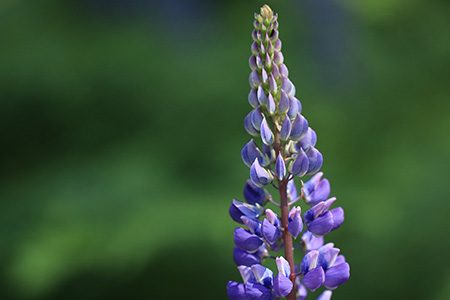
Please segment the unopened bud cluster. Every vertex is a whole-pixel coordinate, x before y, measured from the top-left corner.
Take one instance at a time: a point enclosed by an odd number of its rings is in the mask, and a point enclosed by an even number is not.
[[[242,161],[250,168],[249,177],[243,191],[245,202],[233,199],[229,211],[231,218],[242,226],[234,230],[234,260],[243,279],[241,283],[230,281],[227,286],[228,299],[275,299],[295,295],[296,299],[305,299],[309,290],[314,291],[322,287],[326,288],[318,299],[331,299],[331,291],[348,280],[350,274],[348,264],[333,243],[324,244],[324,235],[340,227],[344,220],[344,212],[341,207],[331,208],[337,198],[330,198],[330,184],[320,171],[323,161],[322,154],[315,148],[317,136],[302,113],[302,104],[296,97],[296,88],[289,79],[289,74],[281,50],[282,44],[279,38],[278,17],[266,4],[255,17],[251,50],[252,54],[249,60],[251,70],[249,81],[251,87],[248,100],[253,109],[244,119],[244,127],[253,138],[245,144],[241,152]],[[279,216],[271,209],[264,206],[269,203],[278,205],[267,189],[268,185],[279,189],[284,186],[290,206],[302,199],[310,207],[303,215],[300,206],[293,206],[289,209],[287,227],[283,228]],[[290,238],[296,239],[304,250],[302,262],[293,268],[283,256],[274,257],[284,246],[282,236],[287,229]],[[263,265],[264,261],[272,258],[276,260],[277,270],[276,274]],[[300,180],[300,195],[297,190],[295,179],[311,177],[305,182]]]

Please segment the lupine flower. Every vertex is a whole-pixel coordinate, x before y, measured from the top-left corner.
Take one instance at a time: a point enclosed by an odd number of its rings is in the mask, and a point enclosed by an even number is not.
[[[327,200],[330,194],[330,184],[328,180],[324,178],[322,179],[323,174],[324,173],[320,172],[315,175],[308,181],[304,183],[304,185],[302,189],[304,197],[307,203],[311,205],[315,205],[320,202]]]
[[[252,110],[244,117],[244,128],[253,138],[248,141],[241,150],[241,157],[244,163],[249,169],[249,178],[245,183],[243,191],[245,202],[234,199],[229,208],[230,217],[241,226],[234,229],[234,243],[233,258],[242,278],[242,282],[227,282],[227,298],[236,300],[259,299],[273,300],[285,297],[289,300],[303,300],[307,298],[309,290],[313,291],[323,287],[324,290],[317,299],[322,300],[329,300],[334,289],[349,279],[349,265],[332,243],[324,244],[324,235],[340,227],[344,220],[344,213],[341,207],[331,208],[337,198],[330,198],[330,184],[320,171],[323,163],[323,156],[316,147],[317,136],[302,112],[302,104],[296,96],[296,89],[289,77],[289,72],[281,50],[282,44],[279,38],[278,17],[266,4],[255,17],[249,65],[251,70],[249,77],[250,91],[247,98]],[[293,240],[300,236],[304,254],[301,264],[295,265]],[[302,216],[301,207],[293,203],[303,200],[311,207]],[[277,268],[276,273],[264,266],[265,262],[274,258]],[[278,190],[280,197],[278,202],[267,190],[272,186]],[[266,205],[270,204],[281,207],[278,214]],[[278,254],[283,249],[284,256]],[[298,183],[301,193],[297,190]]]
[[[344,220],[344,214],[343,209],[339,207],[329,210],[330,206],[336,201],[336,198],[331,198],[327,200],[318,203],[305,213],[305,220],[309,231],[314,234],[319,235],[323,235],[331,231],[340,227]]]
[[[344,256],[339,255],[340,250],[338,248],[334,248],[334,244],[329,243],[316,250],[312,250],[305,255],[300,266],[301,273],[304,274],[302,283],[309,289],[313,291],[324,285],[328,289],[334,289],[348,280],[350,275],[349,270],[349,266],[346,262]]]

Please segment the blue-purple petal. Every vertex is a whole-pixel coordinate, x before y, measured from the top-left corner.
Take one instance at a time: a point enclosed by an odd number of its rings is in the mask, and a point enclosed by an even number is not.
[[[344,212],[343,208],[339,207],[331,210],[330,211],[333,216],[333,220],[334,224],[332,230],[334,230],[338,228],[343,224],[344,220]]]
[[[300,149],[294,161],[291,166],[291,173],[296,176],[304,176],[307,172],[309,168],[309,160],[306,154],[303,150],[304,149]]]
[[[323,269],[320,266],[316,268],[311,270],[304,276],[303,281],[302,281],[305,286],[312,291],[314,291],[319,288],[321,287],[325,280],[325,273]]]
[[[285,163],[281,153],[279,153],[275,164],[275,174],[279,180],[281,180],[285,177],[287,172]]]
[[[248,203],[253,205],[257,203],[261,205],[262,204],[266,201],[268,196],[266,191],[262,188],[258,187],[255,185],[249,180],[247,180],[245,185],[244,186],[243,193],[244,197]]]
[[[319,235],[324,235],[328,233],[332,230],[334,225],[333,217],[332,213],[328,211],[322,215],[318,217],[308,224],[308,230],[314,234]]]
[[[286,117],[283,122],[280,132],[280,138],[283,142],[284,141],[288,140],[289,137],[291,132],[292,126],[292,125],[289,118],[287,117]]]
[[[299,141],[302,137],[307,131],[309,126],[307,121],[302,115],[298,113],[292,124],[291,135],[290,133],[290,138],[295,141]]]
[[[233,258],[236,265],[239,266],[243,265],[249,267],[255,264],[259,264],[261,261],[261,259],[257,253],[250,253],[246,251],[239,248],[235,247],[233,253]]]
[[[350,268],[348,263],[344,263],[342,264],[336,265],[330,268],[326,271],[325,278],[325,286],[329,289],[333,289],[341,285],[347,281],[349,279],[350,275]]]
[[[248,299],[246,295],[245,286],[243,283],[233,282],[235,281],[229,281],[227,284],[227,293],[228,299],[233,300],[246,300]]]
[[[275,276],[273,285],[273,289],[276,296],[280,297],[284,297],[286,296],[292,291],[293,285],[292,281],[287,277],[281,274],[279,274]]]
[[[234,242],[237,247],[241,249],[252,253],[257,251],[263,243],[263,241],[256,235],[242,228],[236,228],[234,232]]]

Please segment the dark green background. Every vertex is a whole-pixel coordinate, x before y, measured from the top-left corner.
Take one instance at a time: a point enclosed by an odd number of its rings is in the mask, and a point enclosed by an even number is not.
[[[247,102],[250,45],[253,13],[262,5],[262,1],[134,1],[80,0],[63,1],[1,0],[0,9],[0,299],[225,299],[225,281],[239,277],[231,258],[233,224],[227,211],[231,197],[239,197],[248,172],[239,155],[241,147],[249,138],[242,128],[242,119],[250,108]],[[332,192],[346,211],[346,223],[330,237],[351,262],[351,281],[337,290],[334,299],[450,299],[450,183],[450,5],[448,1],[395,0],[337,1],[298,0],[290,1],[268,1],[279,14],[285,58],[308,120],[319,136],[318,147],[326,158],[323,169],[332,184]]]

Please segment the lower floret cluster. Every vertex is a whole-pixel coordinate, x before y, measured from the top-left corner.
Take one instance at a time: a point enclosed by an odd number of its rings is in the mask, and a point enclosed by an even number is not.
[[[289,264],[283,256],[274,257],[270,254],[283,248],[282,233],[283,229],[279,218],[274,211],[263,207],[270,202],[272,196],[264,189],[256,186],[249,180],[245,184],[243,193],[245,202],[241,202],[236,199],[232,201],[229,211],[231,218],[243,226],[235,228],[234,235],[234,242],[235,246],[233,255],[234,261],[242,277],[243,282],[230,281],[227,285],[227,295],[231,300],[259,299],[277,299],[287,296],[294,288]],[[350,275],[350,268],[344,257],[333,243],[324,244],[324,235],[338,228],[344,221],[343,209],[339,207],[331,209],[337,198],[329,198],[330,192],[330,185],[327,179],[323,178],[323,173],[319,172],[308,181],[303,184],[300,197],[293,181],[288,186],[288,196],[291,201],[295,202],[302,199],[311,207],[302,216],[300,206],[294,206],[289,213],[288,230],[293,238],[299,238],[298,245],[305,252],[300,264],[295,265],[295,289],[296,299],[301,300],[306,299],[309,291],[313,292],[322,287],[326,289],[316,298],[322,300],[331,299],[333,290],[347,281]],[[265,261],[275,259],[278,271],[276,275],[268,268],[262,265]]]

